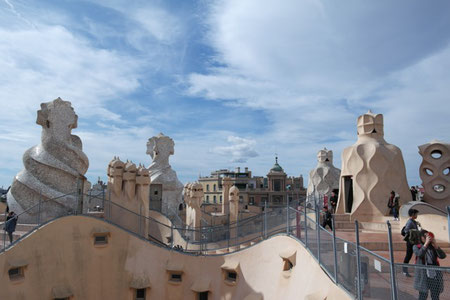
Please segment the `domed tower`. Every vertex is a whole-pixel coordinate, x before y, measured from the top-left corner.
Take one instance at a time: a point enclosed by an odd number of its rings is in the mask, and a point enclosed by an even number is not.
[[[342,155],[342,170],[340,180],[339,198],[337,209],[337,213],[342,214],[347,213],[351,215],[351,219],[374,221],[379,220],[384,220],[384,216],[389,216],[389,209],[386,205],[391,191],[394,191],[400,195],[400,205],[410,200],[411,196],[409,191],[403,157],[400,149],[394,145],[387,143],[384,139],[384,127],[382,114],[375,114],[370,111],[360,116],[357,120],[357,132],[358,138],[355,144],[344,149]]]
[[[278,158],[276,155],[275,159],[275,163],[267,175],[268,179],[269,197],[269,202],[277,204],[280,204],[286,201],[285,197],[286,183],[286,179],[287,175],[284,171],[282,167],[278,163]]]

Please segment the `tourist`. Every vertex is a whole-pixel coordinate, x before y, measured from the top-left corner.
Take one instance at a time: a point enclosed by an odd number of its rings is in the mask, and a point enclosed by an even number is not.
[[[335,192],[333,191],[332,190],[330,199],[331,209],[331,213],[334,214],[336,213],[336,208],[338,200],[338,198]]]
[[[9,239],[11,244],[13,241],[13,232],[15,231],[18,219],[18,217],[12,210],[8,215],[6,219],[4,230],[8,233]]]
[[[325,230],[327,224],[332,231],[332,215],[330,211],[329,211],[327,206],[324,206],[323,209],[324,214],[323,217],[322,226]]]
[[[391,194],[388,201],[388,206],[391,210],[394,216],[394,220],[397,221],[399,220],[398,216],[399,210],[399,195],[397,194],[393,191],[391,191]]]
[[[414,186],[411,186],[410,193],[411,191],[412,201],[416,201],[417,199],[417,194],[418,192]]]
[[[426,300],[428,296],[428,290],[430,290],[431,298],[433,300],[438,300],[440,295],[443,291],[444,288],[443,283],[443,276],[440,270],[429,268],[416,267],[415,269],[414,288],[419,291],[419,300]],[[417,244],[413,248],[414,253],[416,256],[416,265],[439,266],[438,258],[442,259],[446,257],[446,255],[437,244],[434,238],[434,234],[425,230],[420,230],[420,238]]]
[[[416,221],[419,211],[415,209],[412,208],[408,210],[408,214],[409,218],[405,225],[404,229],[401,231],[404,231],[406,244],[406,254],[403,263],[405,264],[409,264],[413,254],[413,245],[415,244],[410,242],[409,235],[411,230],[418,230],[420,225],[420,223]],[[410,277],[407,267],[403,267],[403,274],[408,277]]]

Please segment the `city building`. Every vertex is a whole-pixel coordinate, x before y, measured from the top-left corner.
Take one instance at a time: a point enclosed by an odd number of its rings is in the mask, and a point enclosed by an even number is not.
[[[227,177],[231,179],[233,185],[234,185],[240,190],[240,202],[246,205],[264,206],[264,202],[270,205],[285,204],[287,200],[298,200],[306,195],[306,191],[303,185],[303,177],[288,176],[278,162],[278,158],[276,156],[275,163],[266,176],[254,176],[247,166],[243,171],[239,166],[234,170],[222,169],[211,172],[211,176],[200,176],[198,182],[202,184],[204,192],[204,196],[203,203],[207,205],[221,204],[223,199],[222,190],[222,184],[223,178]]]

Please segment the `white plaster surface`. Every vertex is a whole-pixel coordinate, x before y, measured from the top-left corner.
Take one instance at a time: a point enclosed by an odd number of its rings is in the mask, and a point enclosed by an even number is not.
[[[340,169],[334,167],[333,162],[333,154],[332,150],[328,150],[325,148],[319,151],[317,155],[318,162],[317,167],[310,171],[308,183],[307,193],[309,202],[315,199],[319,202],[320,196],[327,195],[329,196],[332,191],[339,188]],[[318,203],[319,207],[323,205],[323,203]]]
[[[41,104],[41,108],[38,112],[36,123],[42,126],[41,143],[27,150],[23,155],[24,169],[15,176],[12,186],[8,194],[7,199],[10,210],[19,214],[36,205],[41,199],[41,221],[73,211],[77,209],[77,195],[66,195],[77,191],[78,177],[84,183],[85,191],[90,185],[85,179],[84,175],[88,169],[89,163],[87,156],[82,152],[82,143],[79,137],[71,134],[72,129],[77,127],[77,117],[70,102],[58,98],[53,101]],[[39,209],[37,207],[20,216],[20,222],[36,222]]]
[[[372,220],[385,216],[389,214],[389,209],[387,206],[388,199],[391,191],[395,191],[400,196],[399,203],[401,205],[409,201],[411,197],[406,177],[405,166],[401,150],[394,145],[387,143],[384,138],[383,114],[375,114],[370,111],[360,116],[357,121],[357,126],[358,138],[355,144],[344,149],[342,155],[342,168],[337,213],[345,213],[345,193],[343,187],[343,176],[352,176],[353,182],[353,204],[351,210],[352,218]]]
[[[183,184],[178,179],[176,172],[171,167],[169,163],[169,157],[174,154],[174,142],[171,138],[161,133],[160,134],[149,139],[147,143],[147,153],[152,157],[152,162],[148,168],[152,184],[162,184],[163,190],[162,201],[164,206],[168,207],[168,213],[177,212],[179,204],[182,203],[182,198]]]

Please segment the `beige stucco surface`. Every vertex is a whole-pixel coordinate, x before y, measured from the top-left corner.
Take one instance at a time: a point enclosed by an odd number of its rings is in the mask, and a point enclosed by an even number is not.
[[[344,149],[342,153],[342,169],[340,182],[339,197],[337,208],[337,214],[349,213],[352,220],[367,221],[383,221],[384,217],[389,215],[389,209],[387,205],[391,190],[399,195],[399,205],[406,203],[411,197],[407,183],[405,166],[401,150],[394,145],[387,143],[384,138],[383,114],[376,114],[369,112],[360,116],[357,121],[357,128],[358,138],[355,144]],[[348,192],[345,187],[345,177],[352,179],[353,203],[351,207],[347,207],[346,198]]]
[[[162,248],[134,236],[112,225],[97,219],[81,216],[69,216],[57,220],[43,227],[0,255],[1,274],[0,279],[1,299],[52,299],[52,290],[68,290],[72,292],[75,299],[133,299],[131,286],[148,286],[146,299],[195,299],[196,294],[191,289],[207,286],[209,290],[209,299],[244,299],[248,296],[255,297],[260,296],[264,299],[350,299],[347,294],[333,284],[309,253],[294,239],[284,236],[276,236],[244,250],[223,256],[192,256]],[[26,265],[23,280],[11,281],[8,277],[8,268],[18,261]],[[238,274],[237,284],[225,283],[222,266],[235,266]],[[109,244],[103,247],[95,247],[93,243],[93,235],[97,232],[109,232]],[[167,267],[183,270],[183,279],[181,283],[169,283]],[[283,272],[283,257],[289,256],[296,264],[290,272]]]

